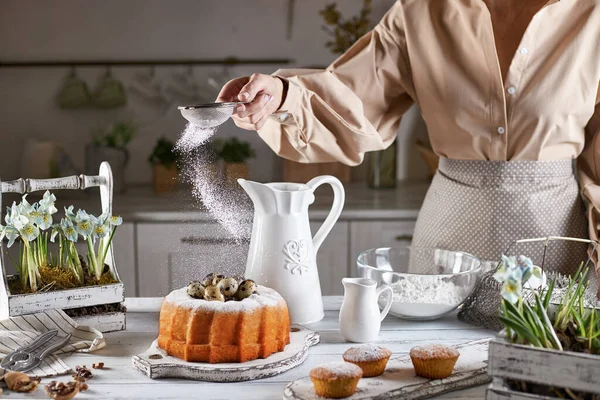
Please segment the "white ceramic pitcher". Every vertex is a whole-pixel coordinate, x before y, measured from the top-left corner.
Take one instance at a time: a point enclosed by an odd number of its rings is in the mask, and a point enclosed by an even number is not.
[[[377,284],[375,280],[364,278],[345,278],[341,280],[344,287],[344,297],[339,316],[340,331],[343,337],[348,341],[361,343],[374,341],[378,338],[381,322],[388,313],[392,303],[393,297],[393,293],[391,287],[385,284],[377,288]],[[380,313],[378,302],[379,297],[385,291],[390,291],[384,309]]]
[[[324,314],[319,277],[316,262],[316,254],[319,248],[339,217],[343,207],[345,195],[342,183],[334,176],[321,176],[313,179],[306,184],[290,183],[271,183],[265,184],[239,179],[238,183],[242,186],[254,203],[254,215],[252,233],[245,275],[259,284],[270,287],[278,291],[286,300],[290,314],[291,322],[295,324],[305,324],[321,320]],[[333,205],[323,224],[312,238],[308,215],[308,207],[315,201],[314,190],[322,184],[328,184],[332,186],[334,194]]]

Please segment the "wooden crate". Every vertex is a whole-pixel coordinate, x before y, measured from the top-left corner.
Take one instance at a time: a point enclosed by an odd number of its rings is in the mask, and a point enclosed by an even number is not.
[[[119,303],[124,303],[124,287],[115,265],[112,243],[109,248],[106,262],[118,283],[106,285],[92,286],[40,293],[22,294],[11,294],[8,282],[16,277],[7,275],[5,267],[3,242],[0,242],[0,264],[2,275],[0,282],[0,320],[15,316],[40,312],[51,309],[69,309]],[[113,182],[111,169],[107,161],[100,164],[99,175],[95,176],[82,175],[51,179],[20,179],[12,181],[0,182],[0,217],[2,208],[2,193],[17,193],[24,194],[38,191],[66,189],[71,190],[85,189],[99,186],[102,211],[112,215]],[[73,318],[79,323],[92,326],[101,331],[105,332],[125,329],[125,312],[109,312]]]
[[[596,394],[600,394],[600,356],[564,351],[558,351],[509,343],[501,336],[490,341],[489,350],[488,373],[492,379],[492,383],[488,388],[486,394],[486,400],[527,400],[536,399],[553,400],[557,398],[519,392],[509,389],[505,383],[505,379],[519,380],[544,385],[559,387]]]

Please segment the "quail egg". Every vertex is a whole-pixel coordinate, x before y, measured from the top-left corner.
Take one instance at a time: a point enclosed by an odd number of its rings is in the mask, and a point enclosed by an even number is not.
[[[232,297],[237,292],[238,288],[238,281],[234,278],[226,278],[221,280],[220,280],[217,285],[221,290],[223,294],[227,297]]]
[[[187,289],[187,294],[192,297],[195,298],[200,299],[204,298],[205,290],[204,286],[198,281],[193,281],[188,284]]]
[[[224,302],[225,298],[219,287],[211,285],[205,288],[204,297],[205,300],[210,301],[219,301]]]
[[[248,279],[243,281],[242,281],[236,293],[236,297],[238,300],[242,300],[250,296],[255,293],[257,289],[257,284],[252,280]]]

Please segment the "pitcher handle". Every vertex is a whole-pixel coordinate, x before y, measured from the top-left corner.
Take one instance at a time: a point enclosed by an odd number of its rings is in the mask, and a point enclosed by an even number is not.
[[[329,184],[333,188],[334,196],[332,207],[327,217],[322,225],[314,236],[313,239],[314,252],[317,252],[325,238],[329,233],[338,219],[344,206],[345,196],[344,188],[341,182],[333,176],[326,175],[314,178],[307,183],[307,184],[313,191],[323,184]]]
[[[378,299],[384,291],[389,291],[388,301],[387,302],[383,310],[381,311],[380,316],[380,320],[383,321],[383,320],[387,315],[391,307],[393,300],[393,291],[391,287],[387,285],[384,284],[377,289],[376,294]]]

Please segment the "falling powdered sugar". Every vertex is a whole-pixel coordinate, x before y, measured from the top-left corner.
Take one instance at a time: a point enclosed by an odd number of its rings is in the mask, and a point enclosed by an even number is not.
[[[252,205],[250,200],[241,187],[235,182],[230,182],[220,176],[217,166],[218,158],[213,148],[209,145],[209,141],[216,132],[218,128],[204,128],[188,124],[176,144],[176,149],[181,155],[181,167],[183,178],[192,185],[192,194],[232,236],[235,240],[244,241],[250,239],[251,229]]]

